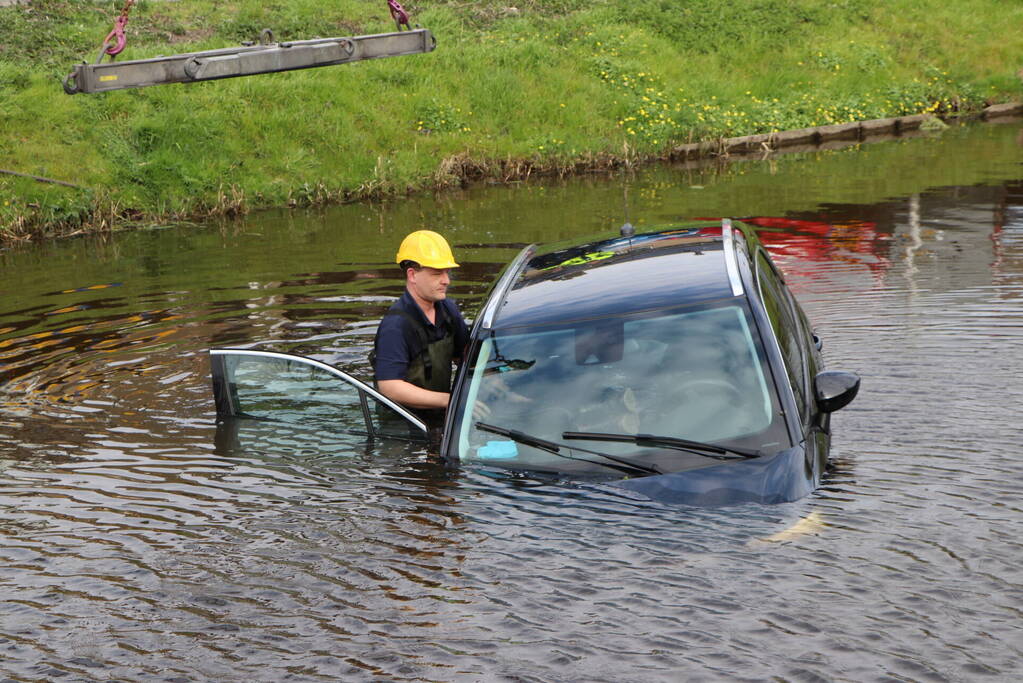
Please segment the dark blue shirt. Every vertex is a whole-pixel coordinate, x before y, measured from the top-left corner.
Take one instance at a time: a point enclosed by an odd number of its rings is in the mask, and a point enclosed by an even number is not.
[[[403,315],[385,315],[378,328],[375,340],[376,356],[375,377],[377,381],[398,379],[405,380],[408,366],[423,350],[421,339],[410,321]],[[455,356],[459,357],[463,354],[468,338],[467,326],[455,302],[449,298],[435,303],[435,323],[430,323],[407,289],[400,298],[391,306],[390,310],[402,310],[421,322],[430,342],[443,338],[449,328],[453,333]]]

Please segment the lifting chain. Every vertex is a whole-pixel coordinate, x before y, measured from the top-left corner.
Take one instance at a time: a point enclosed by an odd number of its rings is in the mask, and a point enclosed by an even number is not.
[[[127,40],[124,30],[127,23],[129,13],[136,0],[125,0],[125,3],[121,10],[120,14],[115,21],[114,28],[105,38],[97,63],[101,61],[104,55],[115,56],[124,50]]]

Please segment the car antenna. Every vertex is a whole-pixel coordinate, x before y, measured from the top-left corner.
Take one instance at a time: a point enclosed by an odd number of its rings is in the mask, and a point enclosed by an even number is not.
[[[623,185],[623,210],[625,222],[620,229],[620,233],[622,237],[631,239],[635,234],[635,228],[629,221],[629,212],[627,190],[628,192],[628,185],[626,181]]]

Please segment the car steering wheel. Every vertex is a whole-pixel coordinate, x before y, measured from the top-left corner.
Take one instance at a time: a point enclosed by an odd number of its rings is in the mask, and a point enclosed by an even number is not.
[[[675,435],[706,441],[708,425],[717,424],[732,407],[741,405],[744,397],[742,392],[727,379],[715,377],[690,377],[671,384],[663,391],[655,391],[652,397],[656,402],[640,412],[642,431],[656,434]],[[727,420],[743,419],[732,411]],[[664,377],[669,383],[672,378]]]
[[[738,402],[742,400],[743,394],[737,387],[728,380],[717,378],[704,377],[702,378],[695,378],[682,382],[670,391],[670,395],[687,394],[709,392],[715,392],[721,394],[727,394],[729,399],[733,399]]]
[[[703,408],[716,410],[722,407],[740,404],[743,398],[742,392],[728,380],[710,377],[696,377],[672,385],[662,392],[658,392],[657,403],[647,410],[649,424],[658,424],[678,413],[679,407],[687,407],[686,413],[693,413],[694,404],[701,402]],[[702,400],[709,396],[717,397],[709,401]],[[696,413],[703,412],[697,406]]]

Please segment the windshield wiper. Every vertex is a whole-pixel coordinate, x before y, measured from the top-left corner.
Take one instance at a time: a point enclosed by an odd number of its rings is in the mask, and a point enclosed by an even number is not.
[[[515,430],[476,421],[475,427],[480,430],[508,437],[518,443],[534,447],[561,457],[599,465],[629,473],[662,474],[660,470],[653,466],[636,463],[626,459],[572,445],[561,444]],[[598,456],[619,464],[603,462],[573,456],[561,452],[562,447]]]
[[[668,436],[659,436],[647,434],[622,434],[591,432],[563,432],[562,438],[568,440],[576,439],[581,440],[634,443],[639,446],[671,448],[688,452],[705,457],[724,460],[757,458],[763,455],[758,451],[748,451],[731,448],[725,448],[717,445]]]

